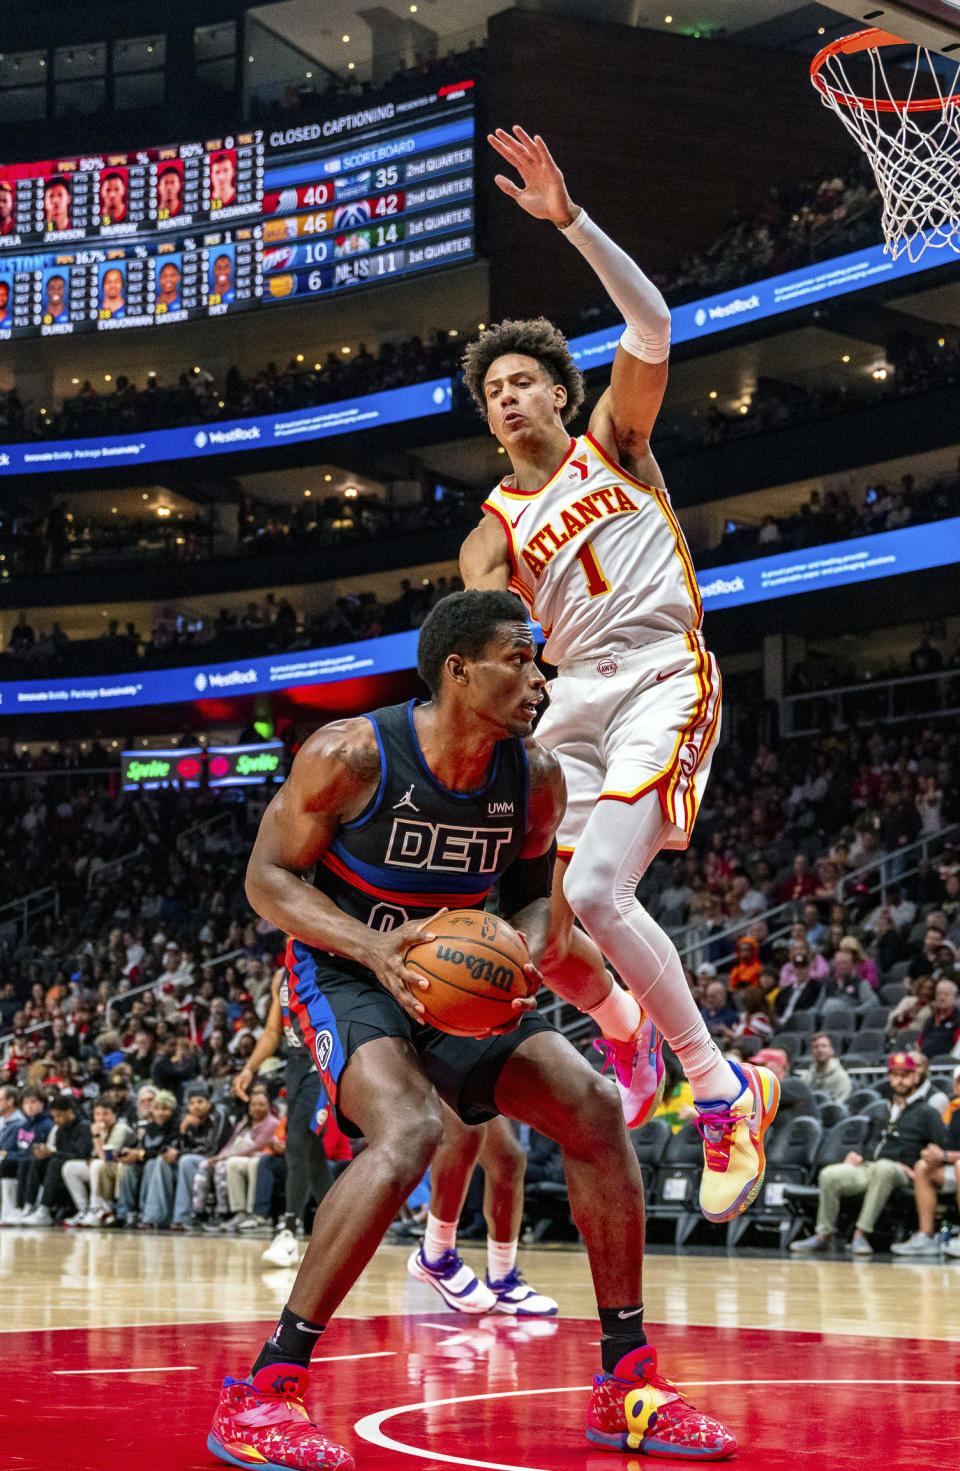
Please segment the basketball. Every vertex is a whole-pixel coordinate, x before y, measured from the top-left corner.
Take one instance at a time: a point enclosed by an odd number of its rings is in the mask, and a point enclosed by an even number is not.
[[[511,1019],[513,998],[529,996],[534,988],[522,969],[531,959],[522,938],[507,922],[480,910],[462,910],[445,914],[432,929],[434,940],[414,943],[404,954],[404,964],[430,981],[430,990],[415,993],[425,1008],[424,1021],[447,1033],[472,1037],[507,1023]]]

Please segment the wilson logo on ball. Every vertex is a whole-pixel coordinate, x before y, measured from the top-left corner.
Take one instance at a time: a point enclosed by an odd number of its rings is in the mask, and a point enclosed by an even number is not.
[[[448,946],[438,945],[435,952],[437,959],[455,966],[464,966],[474,981],[483,981],[497,988],[507,991],[511,989],[514,977],[514,971],[511,967],[495,966],[491,960],[465,953]]]

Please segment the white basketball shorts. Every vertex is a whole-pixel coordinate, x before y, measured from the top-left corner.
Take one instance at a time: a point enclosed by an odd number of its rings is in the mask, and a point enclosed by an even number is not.
[[[709,772],[721,721],[721,682],[716,660],[704,646],[700,633],[667,636],[638,650],[601,655],[562,666],[556,679],[549,684],[550,705],[535,732],[535,738],[558,757],[567,783],[567,807],[558,832],[559,856],[570,857],[598,800],[613,800],[631,804],[656,789],[669,830],[665,848],[686,849]]]

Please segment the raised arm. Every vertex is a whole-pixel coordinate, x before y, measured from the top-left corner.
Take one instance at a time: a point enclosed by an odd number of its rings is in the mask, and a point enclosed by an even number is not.
[[[602,447],[639,478],[657,485],[664,484],[648,444],[666,387],[671,315],[660,292],[629,257],[571,200],[562,173],[539,134],[532,138],[516,125],[512,134],[500,128],[487,141],[519,172],[525,186],[521,189],[505,175],[496,175],[496,184],[532,216],[551,221],[587,260],[625,319],[625,329],[616,352],[610,384],[592,412],[589,428]]]
[[[372,724],[364,718],[331,723],[313,735],[298,753],[287,781],[265,811],[246,872],[246,895],[255,911],[285,932],[309,945],[350,959],[368,967],[414,1019],[419,1020],[424,1010],[410,989],[429,986],[402,964],[403,951],[415,938],[428,938],[429,919],[410,921],[388,932],[374,932],[338,907],[332,899],[301,878],[326,852],[340,823],[359,815],[374,793],[380,778],[380,755]]]

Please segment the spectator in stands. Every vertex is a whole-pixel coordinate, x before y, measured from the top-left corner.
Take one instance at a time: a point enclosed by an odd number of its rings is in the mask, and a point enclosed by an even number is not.
[[[878,989],[879,981],[877,968],[873,961],[865,954],[863,947],[855,935],[846,934],[840,943],[839,950],[850,952],[854,962],[854,971],[859,980],[866,983],[874,993]]]
[[[791,876],[780,884],[776,891],[776,900],[778,904],[802,901],[813,895],[817,887],[817,880],[814,874],[810,872],[807,857],[802,853],[797,853],[793,860],[793,870]]]
[[[942,1145],[930,1143],[923,1148],[915,1166],[914,1191],[919,1227],[905,1242],[893,1244],[892,1253],[903,1256],[937,1256],[941,1247],[934,1230],[939,1193],[944,1190],[956,1191],[960,1206],[960,1172],[956,1169],[960,1156],[960,1066],[953,1073],[953,1098],[948,1103],[943,1115],[947,1138]],[[952,1257],[960,1257],[960,1238],[953,1238],[946,1244],[945,1252]]]
[[[740,988],[735,995],[735,1000],[739,1010],[738,1019],[728,1038],[721,1035],[724,1040],[732,1041],[743,1038],[756,1038],[762,1044],[769,1041],[773,1034],[773,1026],[771,1018],[771,1010],[762,987],[757,984]]]
[[[730,990],[735,993],[740,987],[755,987],[761,971],[758,942],[750,935],[739,938],[736,949],[737,961],[730,973]]]
[[[737,1025],[739,1015],[735,1007],[731,1004],[727,989],[723,982],[718,980],[710,980],[706,987],[704,1005],[699,1008],[707,1029],[714,1038],[721,1041],[732,1034],[732,1029]]]
[[[125,1166],[120,1184],[116,1214],[121,1223],[128,1227],[139,1225],[142,1212],[144,1225],[156,1225],[154,1208],[154,1218],[145,1217],[148,1202],[154,1207],[150,1197],[160,1166],[171,1169],[177,1152],[178,1138],[177,1099],[168,1090],[155,1090],[150,1102],[150,1116],[139,1135],[137,1143],[123,1148],[120,1162]]]
[[[181,1150],[171,1228],[175,1231],[187,1230],[199,1224],[199,1218],[193,1208],[193,1193],[196,1174],[204,1160],[210,1160],[222,1149],[230,1132],[229,1121],[223,1108],[212,1104],[207,1085],[201,1080],[197,1080],[186,1088],[186,1111],[179,1125],[179,1146]]]
[[[779,983],[782,988],[793,987],[802,988],[809,981],[823,981],[829,977],[830,967],[821,954],[812,954],[808,942],[804,940],[791,945],[789,958],[781,968],[779,975]]]
[[[925,1023],[917,1044],[919,1050],[929,1058],[950,1054],[960,1041],[960,1008],[958,1004],[958,985],[952,980],[943,978],[936,981],[931,1015]]]
[[[799,1074],[799,1078],[808,1085],[812,1092],[825,1094],[832,1102],[844,1102],[853,1090],[853,1083],[836,1054],[832,1039],[827,1032],[817,1032],[811,1039],[810,1053],[812,1061],[811,1067]]]
[[[188,1035],[177,1033],[170,1034],[159,1046],[151,1068],[151,1080],[158,1088],[171,1092],[179,1103],[184,1085],[198,1077],[201,1071],[202,1056],[198,1046]]]
[[[803,920],[806,943],[811,951],[816,951],[826,933],[819,907],[815,901],[806,902],[803,909]]]
[[[88,1159],[92,1149],[90,1125],[77,1116],[75,1101],[71,1094],[63,1093],[54,1096],[50,1103],[53,1128],[44,1142],[34,1144],[32,1169],[39,1184],[38,1205],[20,1224],[32,1226],[51,1226],[55,1217],[68,1215],[70,1199],[61,1176],[67,1160]],[[32,1195],[32,1185],[28,1179],[27,1193]]]
[[[2,1180],[0,1187],[0,1225],[14,1224],[17,1207],[17,1181],[14,1169],[8,1172],[3,1169],[8,1157],[16,1155],[20,1129],[26,1122],[24,1114],[19,1106],[20,1096],[16,1087],[8,1084],[0,1087],[0,1176]]]
[[[892,1007],[885,1024],[885,1032],[889,1038],[896,1040],[898,1034],[907,1030],[922,1031],[932,1013],[935,989],[935,983],[932,976],[924,975],[911,982],[909,991]]]
[[[83,1227],[93,1227],[112,1224],[115,1219],[114,1208],[122,1170],[120,1159],[122,1151],[127,1147],[136,1143],[136,1132],[126,1117],[118,1115],[112,1091],[98,1099],[93,1111],[94,1119],[91,1131],[93,1150],[88,1166],[89,1200],[85,1213],[77,1224]]]
[[[869,913],[863,923],[864,932],[872,936],[877,934],[880,919],[883,914],[887,914],[895,930],[905,931],[913,924],[916,914],[917,906],[905,893],[901,885],[892,885],[887,892],[886,900]]]
[[[251,1088],[246,1116],[239,1121],[229,1139],[213,1158],[202,1160],[194,1178],[193,1211],[199,1217],[206,1213],[211,1189],[215,1195],[216,1213],[205,1229],[214,1231],[233,1230],[251,1210],[255,1191],[255,1166],[277,1129],[280,1120],[273,1110],[265,1085],[254,1084]],[[232,1159],[238,1162],[228,1174],[228,1167]]]
[[[916,1061],[910,1053],[895,1053],[888,1059],[888,1081],[892,1096],[888,1120],[874,1119],[861,1152],[851,1150],[842,1163],[825,1166],[819,1176],[820,1198],[815,1232],[810,1237],[791,1243],[791,1252],[806,1253],[826,1250],[835,1239],[842,1201],[846,1196],[863,1197],[852,1240],[846,1248],[856,1256],[873,1256],[873,1249],[869,1239],[887,1202],[895,1191],[905,1189],[912,1181],[921,1152],[929,1143],[945,1148],[946,1135],[942,1119],[924,1099],[913,1100],[918,1080]]]
[[[23,1089],[20,1100],[23,1123],[17,1126],[15,1139],[6,1138],[3,1146],[4,1156],[0,1164],[0,1174],[4,1183],[3,1190],[4,1224],[21,1224],[33,1210],[39,1185],[38,1173],[32,1169],[34,1146],[45,1143],[53,1127],[53,1119],[46,1107],[45,1096],[41,1087],[29,1085]],[[15,1190],[9,1191],[8,1182],[13,1182]]]
[[[870,1003],[873,993],[869,984],[858,976],[854,956],[849,949],[838,948],[831,963],[831,979],[828,985],[827,994],[845,999],[854,1007],[864,1006]]]

